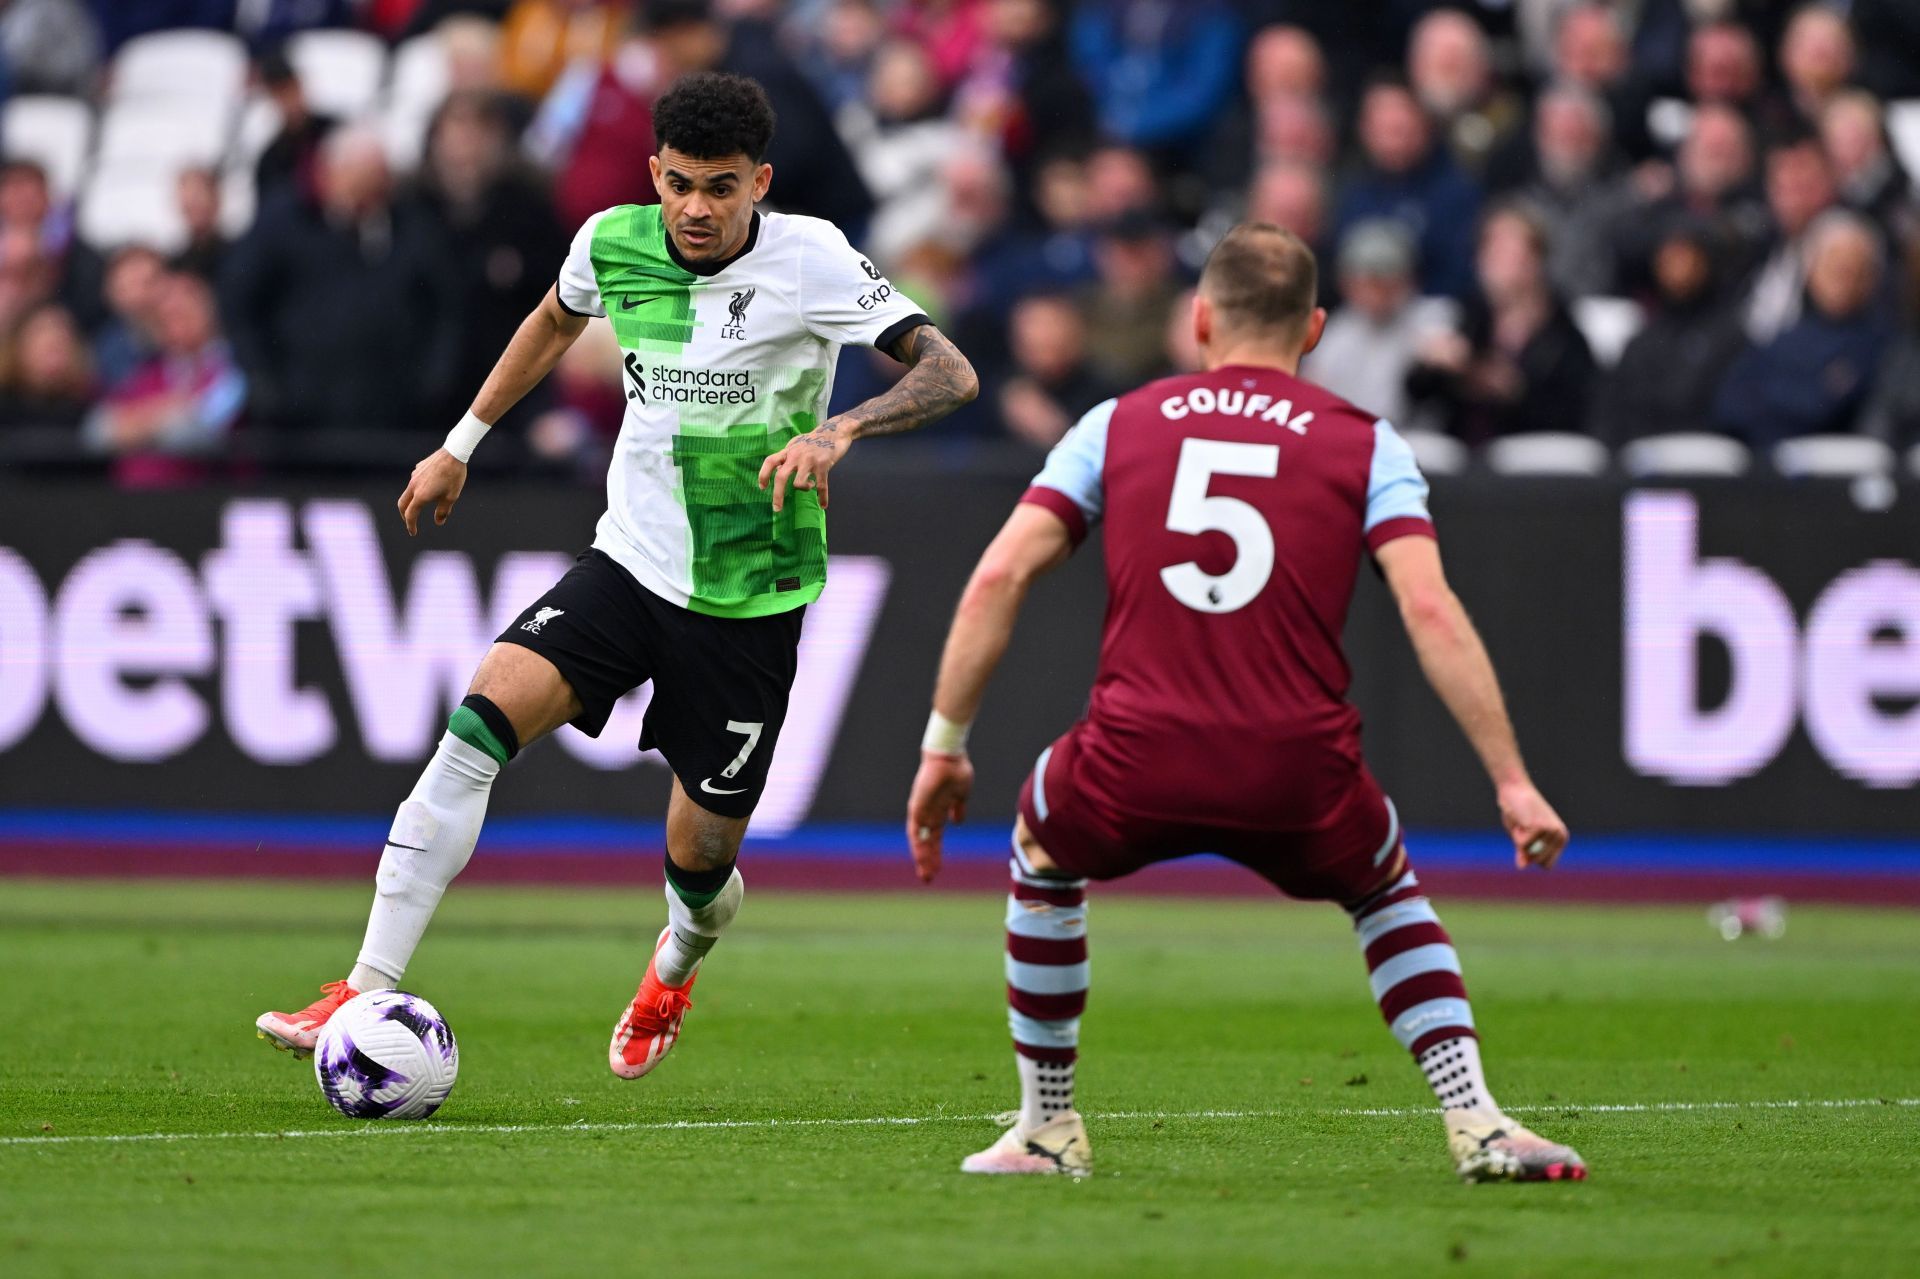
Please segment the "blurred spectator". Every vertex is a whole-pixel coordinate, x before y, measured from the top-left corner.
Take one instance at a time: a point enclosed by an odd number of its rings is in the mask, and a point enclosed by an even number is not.
[[[566,67],[577,62],[598,66],[608,60],[626,32],[632,5],[608,0],[515,0],[501,25],[499,51],[501,84],[507,91],[535,101],[545,97]]]
[[[1912,212],[1910,179],[1890,147],[1879,102],[1866,91],[1850,90],[1833,95],[1818,120],[1823,146],[1835,179],[1841,203],[1874,219],[1880,226],[1902,232],[1909,231]]]
[[[1572,74],[1566,56],[1570,38],[1576,45],[1596,36],[1592,21],[1595,9],[1607,13],[1614,31],[1607,43],[1617,45],[1618,74],[1663,92],[1677,85],[1685,57],[1686,40],[1693,15],[1712,12],[1715,6],[1691,0],[1642,0],[1616,5],[1600,0],[1512,0],[1525,65],[1540,78],[1571,78],[1592,90],[1601,91],[1603,86]],[[1505,4],[1482,4],[1483,10],[1497,10]]]
[[[1860,83],[1883,101],[1920,97],[1920,6],[1909,0],[1852,0],[1850,12],[1859,53]]]
[[[1590,92],[1568,86],[1548,90],[1537,103],[1532,131],[1538,167],[1536,179],[1521,190],[1521,197],[1545,220],[1550,250],[1548,270],[1555,289],[1567,297],[1608,294],[1616,290],[1617,274],[1614,248],[1617,227],[1634,211],[1635,193],[1612,172],[1609,127],[1604,103]]]
[[[1039,449],[1050,449],[1084,412],[1117,393],[1118,388],[1099,374],[1088,359],[1086,326],[1071,300],[1059,294],[1035,294],[1016,303],[1011,314],[1012,373],[999,389],[999,408],[1007,430],[1017,438]]]
[[[1490,213],[1480,231],[1476,263],[1480,290],[1465,309],[1460,330],[1432,337],[1423,345],[1408,379],[1408,393],[1417,401],[1431,401],[1444,414],[1453,433],[1472,445],[1513,432],[1581,430],[1596,365],[1586,342],[1545,274],[1548,247],[1542,223],[1520,208],[1508,205]]]
[[[1688,41],[1686,84],[1688,96],[1696,107],[1712,104],[1725,105],[1750,114],[1756,110],[1763,87],[1763,64],[1759,45],[1748,28],[1729,20],[1707,22],[1695,29]]]
[[[1091,99],[1073,69],[1060,14],[1052,0],[990,0],[985,7],[986,41],[974,59],[973,67],[957,89],[955,111],[962,123],[980,136],[996,140],[1021,177],[1030,179],[1035,163],[1046,154],[1090,144],[1095,134]]]
[[[452,389],[456,399],[478,388],[526,315],[538,304],[557,274],[571,238],[558,222],[546,189],[517,163],[509,115],[500,95],[464,90],[447,97],[430,125],[417,193],[433,225],[444,229],[445,246],[458,279],[465,330]]]
[[[1218,0],[1189,0],[1177,5],[1164,0],[1085,0],[1075,8],[1071,31],[1074,60],[1093,97],[1100,125],[1107,134],[1132,145],[1154,150],[1171,162],[1186,167],[1193,157],[1178,152],[1204,139],[1213,116],[1231,99],[1242,33],[1233,11]]]
[[[1522,104],[1496,82],[1486,36],[1480,25],[1460,9],[1442,8],[1428,13],[1413,27],[1408,54],[1409,80],[1416,98],[1434,122],[1456,163],[1469,173],[1482,173],[1492,150],[1522,122]]]
[[[69,209],[55,207],[46,171],[33,159],[0,159],[0,330],[42,301],[58,297],[85,328],[99,320],[102,265],[98,255],[77,239]]]
[[[1619,11],[1596,0],[1589,0],[1564,10],[1555,39],[1554,79],[1598,96],[1608,109],[1614,148],[1628,160],[1637,162],[1651,155],[1654,147],[1646,126],[1649,87],[1644,79],[1631,74],[1627,38]]]
[[[129,245],[116,250],[106,266],[104,292],[108,318],[96,329],[93,341],[93,361],[103,384],[110,388],[131,375],[153,355],[157,337],[159,300],[166,264],[159,252],[143,245]]]
[[[1213,127],[1209,143],[1208,178],[1217,186],[1239,186],[1263,160],[1308,157],[1276,155],[1298,133],[1301,120],[1315,118],[1326,136],[1325,152],[1318,157],[1321,164],[1331,159],[1331,131],[1322,102],[1327,80],[1326,60],[1315,38],[1301,27],[1275,24],[1257,31],[1248,44],[1244,71],[1245,95]]]
[[[937,88],[943,92],[952,88],[973,64],[984,38],[985,0],[902,0],[895,9],[892,25],[897,32],[922,48],[938,81]]]
[[[1846,19],[1837,9],[1818,3],[1805,5],[1796,10],[1784,33],[1779,53],[1779,63],[1787,94],[1802,124],[1817,126],[1828,103],[1849,81],[1854,71],[1854,44]]]
[[[1384,78],[1369,86],[1362,100],[1358,129],[1362,161],[1347,181],[1339,199],[1335,233],[1341,237],[1358,221],[1381,217],[1395,218],[1407,226],[1419,245],[1419,280],[1424,293],[1459,297],[1471,290],[1472,243],[1480,201],[1478,190],[1460,172],[1443,147],[1435,145],[1429,120],[1409,88],[1402,82]]]
[[[1126,145],[1110,144],[1099,147],[1088,157],[1086,168],[1088,186],[1089,216],[1096,222],[1112,221],[1128,213],[1144,211],[1157,212],[1160,204],[1160,190],[1149,161],[1141,150]]]
[[[155,305],[157,353],[120,383],[109,387],[105,398],[84,424],[84,441],[90,449],[116,458],[115,475],[122,483],[141,486],[184,481],[204,474],[202,461],[220,450],[246,404],[245,382],[219,332],[212,290],[203,278],[184,272],[169,273],[158,285]]]
[[[1404,427],[1414,425],[1405,382],[1423,343],[1452,329],[1456,308],[1448,300],[1418,297],[1414,285],[1414,244],[1399,222],[1383,219],[1356,223],[1340,246],[1337,269],[1343,304],[1328,319],[1319,345],[1305,358],[1305,375],[1366,411]]]
[[[1660,234],[1680,220],[1696,222],[1706,227],[1713,241],[1713,254],[1725,279],[1739,278],[1759,255],[1770,233],[1769,215],[1755,180],[1755,159],[1749,125],[1737,110],[1723,104],[1713,104],[1697,109],[1671,175],[1657,172],[1666,191],[1652,199],[1639,216],[1624,220],[1618,231],[1620,273],[1627,292],[1642,287],[1650,280],[1652,259]]]
[[[937,229],[947,213],[939,178],[946,159],[960,139],[960,127],[948,117],[931,62],[921,45],[895,38],[882,47],[874,58],[867,103],[850,106],[841,113],[840,129],[878,206],[864,246],[877,259],[891,264]]]
[[[211,169],[189,168],[181,171],[176,180],[176,192],[183,226],[186,233],[186,244],[175,254],[172,265],[175,269],[188,271],[210,282],[216,280],[228,243],[220,225],[221,194],[218,174]]]
[[[5,65],[13,94],[52,94],[81,97],[91,94],[100,64],[101,40],[98,25],[81,0],[9,0],[0,10],[0,63]]]
[[[1095,252],[1098,281],[1081,294],[1081,311],[1086,320],[1090,346],[1102,375],[1114,382],[1133,386],[1156,375],[1161,369],[1166,311],[1182,290],[1167,230],[1149,212],[1133,211],[1100,229]]]
[[[1256,175],[1249,191],[1245,212],[1246,220],[1271,223],[1293,232],[1319,255],[1326,247],[1328,234],[1326,186],[1319,169],[1303,163],[1284,162],[1266,165]]]
[[[446,231],[418,204],[394,206],[385,153],[377,133],[347,126],[330,134],[322,150],[314,198],[284,190],[266,207],[249,234],[234,247],[223,273],[230,333],[248,379],[253,412],[263,424],[285,428],[438,429],[451,401],[460,353],[460,291],[444,247]]]
[[[312,112],[298,74],[282,50],[274,49],[263,54],[257,64],[257,77],[261,88],[278,112],[281,124],[278,134],[259,156],[255,173],[256,192],[263,204],[279,190],[289,186],[311,193],[315,163],[322,142],[337,123],[330,117]]]
[[[86,346],[72,314],[58,304],[44,303],[27,313],[0,348],[0,429],[25,428],[77,428],[91,405],[96,386]]]
[[[1681,224],[1665,233],[1653,258],[1654,293],[1647,325],[1628,342],[1618,364],[1604,375],[1597,389],[1592,432],[1614,446],[1644,435],[1703,430],[1711,423],[1714,401],[1727,369],[1746,345],[1737,312],[1727,300],[1714,255],[1713,235],[1703,224]]]
[[[568,68],[540,107],[524,138],[528,155],[553,174],[553,202],[563,225],[575,228],[598,211],[624,203],[654,203],[657,199],[647,163],[654,148],[651,101],[667,87],[665,69],[652,41],[636,35],[623,43],[603,62],[577,62]]]
[[[652,44],[666,81],[691,71],[718,70],[749,76],[765,88],[779,123],[766,158],[777,175],[770,202],[779,208],[831,220],[856,243],[862,242],[874,201],[818,94],[781,48],[773,28],[759,20],[740,20],[728,25],[714,16],[710,0],[648,0],[644,10]],[[632,133],[610,139],[608,144],[633,151]]]
[[[1851,430],[1867,398],[1879,360],[1892,334],[1879,300],[1884,262],[1880,239],[1872,224],[1851,211],[1835,210],[1817,217],[1805,235],[1807,311],[1770,342],[1752,344],[1730,368],[1717,397],[1714,414],[1718,427],[1762,450],[1787,437]]]
[[[1799,318],[1806,277],[1806,233],[1817,217],[1836,203],[1833,174],[1817,138],[1803,134],[1787,137],[1769,148],[1766,164],[1766,197],[1772,221],[1772,247],[1753,278],[1744,306],[1744,326],[1750,341],[1764,345]]]
[[[886,24],[875,0],[829,0],[816,24],[804,24],[798,35],[804,54],[800,64],[819,93],[827,109],[837,114],[842,108],[863,102],[872,59],[886,36]]]

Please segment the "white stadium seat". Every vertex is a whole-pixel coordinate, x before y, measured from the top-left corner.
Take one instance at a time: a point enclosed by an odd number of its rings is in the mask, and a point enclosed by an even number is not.
[[[437,32],[429,32],[405,41],[394,50],[389,100],[390,109],[412,113],[430,114],[446,96],[450,87],[451,69],[445,42]]]
[[[96,170],[80,198],[77,221],[81,238],[98,250],[109,250],[125,244],[143,244],[169,254],[185,246],[186,234],[179,210],[174,174],[162,171],[132,172],[103,168]]]
[[[1622,448],[1619,455],[1624,470],[1633,478],[1742,476],[1752,467],[1752,454],[1744,444],[1729,437],[1705,432],[1675,432],[1644,437],[1630,442]]]
[[[1458,440],[1441,432],[1416,428],[1402,431],[1401,434],[1413,452],[1416,462],[1423,473],[1430,475],[1455,475],[1463,473],[1467,469],[1470,459],[1470,450]]]
[[[287,55],[297,74],[306,98],[314,112],[346,119],[361,117],[374,108],[384,87],[387,69],[387,51],[383,44],[371,34],[346,30],[313,30],[300,33],[287,42]]]
[[[260,156],[278,136],[283,126],[283,119],[277,106],[263,94],[247,98],[241,109],[227,154],[228,167],[243,166],[251,170],[257,163]]]
[[[219,225],[223,234],[232,239],[239,239],[251,227],[257,208],[257,194],[254,171],[251,166],[243,167],[229,167],[221,176]]]
[[[44,168],[56,199],[68,199],[75,193],[84,169],[93,130],[93,112],[85,102],[73,98],[50,96],[19,96],[7,102],[0,132],[0,154],[36,161]]]
[[[1584,336],[1596,360],[1604,367],[1611,367],[1618,362],[1626,346],[1645,324],[1645,317],[1641,306],[1632,299],[1602,296],[1576,298],[1571,305],[1572,317]]]
[[[127,42],[116,55],[111,66],[109,100],[116,102],[159,99],[193,99],[230,103],[241,97],[248,73],[248,60],[244,46],[234,35],[208,30],[175,30],[142,35]]]
[[[1540,476],[1599,476],[1609,469],[1610,455],[1606,446],[1591,437],[1570,432],[1541,431],[1516,434],[1494,440],[1485,447],[1484,456],[1490,468],[1498,474]]]
[[[409,112],[396,109],[389,112],[377,122],[390,165],[398,173],[405,174],[413,172],[419,165],[424,153],[426,135],[432,119],[431,112]]]
[[[1816,478],[1851,478],[1892,474],[1896,461],[1893,449],[1884,441],[1866,436],[1829,434],[1804,436],[1782,441],[1773,450],[1774,467],[1784,476]]]
[[[233,121],[231,105],[208,101],[173,101],[152,100],[141,102],[119,102],[109,107],[101,123],[95,169],[142,174],[157,172],[172,174],[187,166],[217,166],[226,154]]]
[[[1920,177],[1920,99],[1889,103],[1885,110],[1885,121],[1895,154],[1910,178]]]

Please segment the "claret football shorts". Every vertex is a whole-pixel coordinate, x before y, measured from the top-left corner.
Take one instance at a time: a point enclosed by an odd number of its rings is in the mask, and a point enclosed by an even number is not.
[[[1361,765],[1344,791],[1328,795],[1323,818],[1310,829],[1255,830],[1209,824],[1205,795],[1193,796],[1193,818],[1177,820],[1128,814],[1123,798],[1090,793],[1079,768],[1080,728],[1076,726],[1043,752],[1022,788],[1018,809],[1042,849],[1068,874],[1096,880],[1118,879],[1154,863],[1212,852],[1244,865],[1293,898],[1359,903],[1404,873],[1407,861],[1397,813],[1370,773]]]
[[[573,725],[590,736],[599,737],[620,697],[650,679],[654,685],[638,747],[660,750],[692,800],[727,818],[750,816],[760,796],[784,719],[796,670],[804,607],[762,617],[720,618],[683,608],[648,591],[604,552],[589,547],[553,588],[520,615],[497,639],[541,654],[559,670],[584,706]]]

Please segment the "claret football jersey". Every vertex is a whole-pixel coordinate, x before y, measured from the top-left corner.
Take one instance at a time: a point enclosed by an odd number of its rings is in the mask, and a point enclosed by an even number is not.
[[[1362,556],[1401,536],[1433,536],[1425,482],[1406,443],[1389,424],[1304,380],[1272,368],[1230,366],[1153,383],[1091,409],[1057,446],[1023,499],[1058,514],[1077,540],[1102,521],[1109,596],[1099,667],[1082,736],[1083,783],[1132,813],[1187,820],[1200,805],[1217,824],[1276,830],[1311,823],[1361,766],[1359,715],[1346,699],[1350,675],[1340,640]]]
[[[608,477],[608,505],[593,542],[655,594],[694,611],[729,618],[784,612],[819,597],[826,575],[825,516],[814,492],[791,492],[780,513],[757,483],[763,459],[825,418],[838,352],[847,343],[885,347],[926,318],[828,222],[804,216],[756,213],[743,249],[722,263],[698,264],[682,261],[666,233],[659,205],[629,205],[598,213],[581,226],[560,274],[556,295],[575,314],[607,317],[621,349],[626,408]]]

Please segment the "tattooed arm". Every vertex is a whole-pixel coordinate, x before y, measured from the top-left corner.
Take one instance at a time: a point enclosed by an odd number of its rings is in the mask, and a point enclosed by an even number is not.
[[[788,482],[796,489],[816,488],[823,508],[828,502],[828,473],[854,440],[871,435],[899,434],[925,426],[973,400],[979,391],[978,378],[966,357],[931,323],[916,326],[894,342],[888,352],[908,367],[894,387],[820,425],[813,432],[797,437],[764,461],[758,479],[763,490],[771,485],[774,510],[783,508]]]

